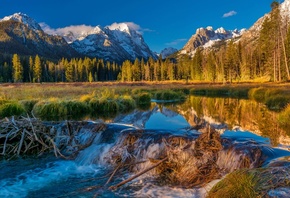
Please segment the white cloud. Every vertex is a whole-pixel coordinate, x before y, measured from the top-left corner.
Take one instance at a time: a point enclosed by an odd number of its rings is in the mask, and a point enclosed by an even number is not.
[[[45,23],[43,22],[39,24],[45,33],[52,35],[59,35],[64,36],[66,33],[71,32],[77,37],[82,35],[86,35],[87,33],[92,31],[96,27],[85,25],[73,25],[61,28],[52,28],[48,25]],[[139,33],[142,34],[145,32],[150,32],[154,31],[147,28],[143,28],[139,25],[133,22],[129,22],[117,23],[116,22],[108,26],[105,27],[108,27],[110,29],[119,29],[123,30],[128,27],[133,30],[134,30]]]
[[[153,30],[147,28],[143,28],[139,25],[133,22],[129,22],[117,23],[116,22],[108,26],[107,27],[112,30],[117,29],[123,30],[127,28],[128,27],[132,30],[134,30],[139,33],[142,34],[145,32],[152,32]]]
[[[232,11],[228,12],[224,14],[223,13],[223,18],[225,18],[233,16],[237,14],[237,12],[235,11]]]
[[[170,46],[175,46],[183,42],[187,41],[187,39],[183,38],[179,39],[177,39],[171,42],[165,44],[165,45]]]
[[[86,33],[91,31],[95,28],[93,26],[81,25],[74,25],[62,28],[55,28],[57,29],[52,28],[48,25],[45,23],[41,23],[38,25],[40,25],[44,32],[45,32],[52,35],[55,34],[60,35],[64,35],[66,33],[71,32],[75,35],[83,35],[81,34]]]

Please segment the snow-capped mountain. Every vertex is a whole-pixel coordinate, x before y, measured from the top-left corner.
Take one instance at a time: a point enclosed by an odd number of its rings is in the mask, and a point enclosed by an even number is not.
[[[5,17],[0,20],[0,53],[11,54],[15,54],[30,56],[30,55],[34,56],[37,54],[43,57],[51,59],[59,59],[63,57],[67,58],[78,57],[81,55],[74,50],[67,43],[61,36],[49,35],[44,32],[36,21],[25,14],[21,13],[17,13],[10,16]]]
[[[13,20],[14,21],[19,22],[26,25],[28,28],[33,30],[42,31],[41,27],[40,26],[35,20],[31,18],[27,15],[23,13],[16,13],[10,16],[7,16],[0,20],[0,22]]]
[[[241,36],[245,33],[246,29],[237,30],[226,30],[222,27],[219,28],[215,30],[210,26],[206,27],[208,28],[198,28],[195,33],[189,40],[186,44],[181,51],[182,54],[187,54],[192,55],[198,47],[208,48],[213,46],[216,43],[223,40],[229,40],[227,39],[237,38]]]
[[[170,47],[163,49],[160,53],[160,54],[162,57],[164,59],[178,51],[177,49]]]
[[[134,60],[137,58],[141,59],[142,58],[147,59],[151,57],[155,59],[157,58],[155,53],[153,53],[145,42],[141,34],[136,31],[130,27],[127,23],[116,23],[105,27],[97,26],[92,30],[88,32],[77,35],[72,34],[72,32],[63,35],[67,42],[77,51],[82,54],[89,56],[102,58],[106,60],[112,60],[116,61],[121,62],[125,60]]]
[[[78,26],[78,31],[70,31],[70,29],[74,29],[74,26],[67,27],[62,29],[61,33],[56,33],[50,29],[43,29],[36,21],[25,14],[21,13],[16,13],[10,16],[7,16],[0,20],[0,24],[7,24],[0,27],[4,28],[1,37],[3,41],[0,45],[2,45],[3,50],[8,52],[7,49],[13,53],[17,53],[25,55],[33,55],[37,54],[52,58],[61,56],[69,58],[74,55],[77,57],[81,54],[85,56],[95,57],[117,62],[121,62],[125,60],[135,60],[136,58],[143,59],[141,58],[147,59],[150,57],[157,59],[156,54],[152,52],[144,40],[141,34],[136,31],[133,27],[130,27],[130,23],[115,23],[109,26],[103,27],[99,26],[93,27],[89,27],[84,25]],[[8,47],[10,43],[13,47]],[[63,46],[65,50],[60,50]]]

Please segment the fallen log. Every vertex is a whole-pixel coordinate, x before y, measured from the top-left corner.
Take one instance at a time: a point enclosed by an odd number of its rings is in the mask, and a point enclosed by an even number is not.
[[[110,190],[115,190],[119,187],[127,183],[140,176],[146,173],[155,168],[167,160],[168,160],[168,157],[165,157],[165,158],[161,160],[161,161],[156,164],[155,164],[152,166],[144,170],[129,178],[121,182],[116,185],[109,187]]]

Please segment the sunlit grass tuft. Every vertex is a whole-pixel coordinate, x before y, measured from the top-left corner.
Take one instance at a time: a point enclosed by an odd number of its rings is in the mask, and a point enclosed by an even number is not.
[[[19,102],[23,107],[27,113],[31,113],[35,104],[40,100],[34,99],[30,99],[32,100],[22,100]]]
[[[136,108],[136,103],[135,101],[131,96],[127,95],[126,96],[122,96],[117,99],[118,104],[119,106],[118,108],[120,112],[128,112]]]
[[[41,101],[35,104],[33,110],[34,114],[42,119],[48,120],[55,119],[65,119],[69,118],[70,119],[79,118],[87,114],[89,114],[90,111],[88,105],[84,102],[83,102],[75,100],[66,101],[68,100],[60,101],[62,100],[50,99],[52,100],[45,101]]]
[[[210,191],[207,196],[209,198],[234,197],[232,198],[254,198],[258,196],[257,192],[254,190],[257,188],[258,184],[258,179],[254,176],[256,175],[243,171],[238,171],[231,173],[213,187]]]
[[[8,117],[13,116],[18,116],[26,112],[25,111],[25,110],[22,105],[17,102],[6,102],[8,103],[1,104],[0,107],[0,118]]]
[[[288,104],[288,106],[279,114],[278,118],[278,122],[281,128],[285,130],[288,135],[290,135],[290,104]]]

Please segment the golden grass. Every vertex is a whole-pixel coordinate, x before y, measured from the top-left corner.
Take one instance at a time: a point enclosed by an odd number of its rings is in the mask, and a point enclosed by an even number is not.
[[[290,93],[290,83],[279,83],[281,84],[273,83],[235,83],[229,84],[217,83],[197,82],[173,81],[165,81],[163,82],[105,82],[83,83],[44,83],[40,84],[18,83],[14,83],[2,84],[0,87],[0,98],[5,99],[23,100],[32,99],[46,99],[52,97],[68,99],[74,99],[79,98],[83,95],[90,94],[97,90],[104,89],[106,88],[110,90],[127,91],[125,92],[131,91],[135,89],[152,90],[161,89],[178,89],[183,88],[187,89],[196,88],[220,88],[243,89],[256,88],[261,87],[277,89],[283,89],[285,93]]]

